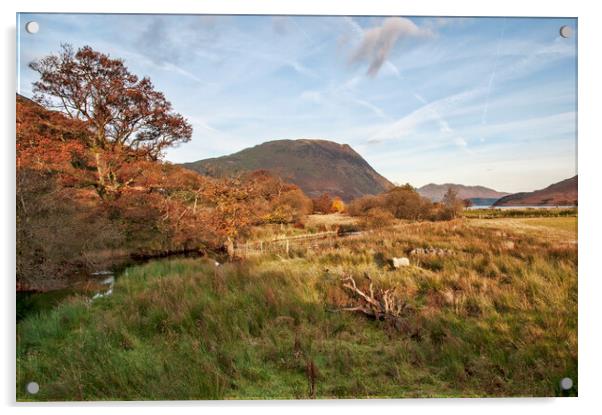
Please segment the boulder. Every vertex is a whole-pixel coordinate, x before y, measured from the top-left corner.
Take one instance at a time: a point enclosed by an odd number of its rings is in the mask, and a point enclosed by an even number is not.
[[[409,259],[405,257],[395,258],[396,257],[392,258],[394,268],[399,268],[403,267],[411,265],[410,264]]]

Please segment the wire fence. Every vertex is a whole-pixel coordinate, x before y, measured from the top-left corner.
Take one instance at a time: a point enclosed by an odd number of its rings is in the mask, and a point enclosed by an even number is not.
[[[288,257],[294,252],[299,250],[318,249],[334,245],[339,242],[341,238],[347,238],[361,235],[361,232],[354,232],[345,234],[341,234],[336,231],[328,231],[319,233],[273,238],[275,239],[250,241],[243,243],[238,243],[234,248],[234,256],[242,258],[267,254],[275,254]]]

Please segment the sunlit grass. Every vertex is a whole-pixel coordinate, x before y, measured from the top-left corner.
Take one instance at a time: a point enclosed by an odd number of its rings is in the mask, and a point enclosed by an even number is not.
[[[215,267],[212,261],[193,259],[165,260],[135,267],[117,281],[113,296],[91,302],[81,297],[70,300],[45,316],[31,316],[18,325],[17,366],[17,392],[19,400],[309,398],[307,364],[313,361],[319,372],[316,381],[318,398],[464,396],[553,396],[559,394],[558,381],[567,375],[577,382],[577,248],[566,228],[563,217],[527,224],[543,231],[529,233],[497,222],[483,227],[475,220],[431,223],[409,223],[351,238],[341,238],[319,246],[306,245],[292,246],[289,256],[267,252],[263,256]],[[400,330],[357,314],[338,311],[351,300],[340,284],[341,275],[351,273],[363,287],[368,274],[377,287],[390,288],[408,305]],[[408,255],[412,266],[394,270],[378,259]],[[451,249],[451,255],[409,255],[416,247]],[[30,380],[40,383],[40,394],[26,395],[25,386]]]
[[[562,217],[558,218],[525,218],[520,220],[527,224],[534,226],[540,226],[559,230],[563,231],[572,232],[576,235],[577,231],[577,217]]]

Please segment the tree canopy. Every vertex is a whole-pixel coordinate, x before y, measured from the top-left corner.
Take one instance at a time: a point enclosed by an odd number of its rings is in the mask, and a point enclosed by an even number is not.
[[[104,150],[131,150],[129,156],[136,156],[156,160],[167,147],[190,140],[192,133],[192,126],[181,115],[172,111],[171,103],[167,101],[163,93],[156,91],[150,79],[146,77],[140,78],[130,72],[121,59],[113,59],[109,55],[93,50],[90,46],[85,46],[75,51],[71,45],[63,44],[60,52],[30,63],[30,67],[40,75],[40,79],[33,84],[35,99],[47,107],[59,109],[72,118],[86,122],[92,133],[87,145]]]

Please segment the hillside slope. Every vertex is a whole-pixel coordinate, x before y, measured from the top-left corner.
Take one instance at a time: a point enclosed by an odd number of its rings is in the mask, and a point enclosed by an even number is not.
[[[348,145],[325,140],[301,139],[297,140],[277,140],[264,143],[227,156],[202,160],[183,164],[182,166],[206,175],[217,177],[227,176],[246,171],[267,170],[298,186],[310,197],[315,197],[325,193],[340,197],[346,201],[368,194],[377,194],[390,188],[394,185],[374,170],[361,156]]]
[[[448,188],[451,188],[457,192],[459,198],[464,199],[472,199],[476,198],[485,199],[498,199],[509,194],[510,193],[501,192],[482,186],[469,186],[458,184],[449,183],[443,184],[438,184],[431,183],[417,189],[418,193],[434,202],[441,201]]]
[[[531,192],[523,192],[509,195],[502,198],[495,202],[494,206],[560,206],[577,205],[578,195],[578,176],[576,175],[571,178],[555,183],[545,188]]]

